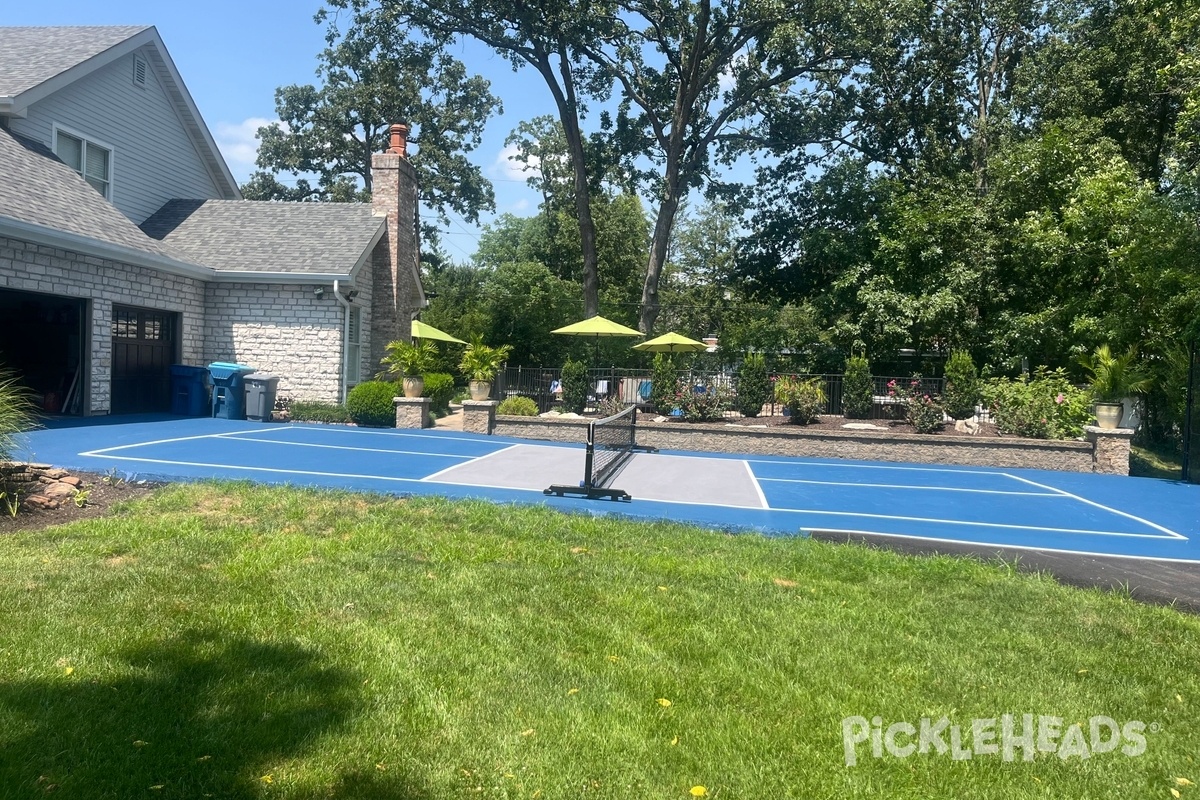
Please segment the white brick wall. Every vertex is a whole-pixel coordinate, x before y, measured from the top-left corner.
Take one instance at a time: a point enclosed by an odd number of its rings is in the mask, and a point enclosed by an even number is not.
[[[90,380],[88,406],[92,414],[109,413],[112,360],[111,329],[113,303],[181,313],[181,363],[201,364],[203,356],[202,325],[204,314],[204,282],[193,279],[168,275],[154,270],[11,239],[0,237],[0,287],[91,300]]]

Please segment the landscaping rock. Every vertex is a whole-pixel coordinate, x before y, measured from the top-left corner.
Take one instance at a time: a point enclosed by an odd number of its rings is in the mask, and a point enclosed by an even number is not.
[[[66,497],[73,496],[77,491],[75,487],[67,483],[61,482],[57,482],[49,485],[42,491],[44,495],[51,498],[60,497]]]
[[[59,468],[51,468],[43,471],[44,476],[53,480],[58,480],[68,475],[67,470]]]
[[[869,423],[846,423],[841,426],[843,428],[855,430],[887,430],[887,428]]]
[[[972,419],[965,420],[960,420],[956,421],[954,426],[956,431],[966,433],[970,435],[974,435],[978,433],[980,426],[976,420]]]
[[[42,495],[33,495],[23,500],[23,505],[28,508],[44,510],[50,510],[58,508],[60,504],[58,501]]]
[[[74,476],[67,475],[60,479],[60,483],[65,483],[78,488],[84,484],[83,480]]]

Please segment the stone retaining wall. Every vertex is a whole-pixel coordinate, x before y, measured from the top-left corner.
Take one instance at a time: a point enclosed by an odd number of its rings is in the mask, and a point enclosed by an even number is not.
[[[800,457],[1038,469],[1083,472],[1107,472],[1127,475],[1128,458],[1123,473],[1111,458],[1096,460],[1092,442],[986,437],[947,436],[912,434],[884,434],[868,431],[808,431],[797,428],[758,428],[638,422],[638,443],[662,449]],[[502,436],[572,442],[584,442],[588,420],[497,416],[492,433]]]

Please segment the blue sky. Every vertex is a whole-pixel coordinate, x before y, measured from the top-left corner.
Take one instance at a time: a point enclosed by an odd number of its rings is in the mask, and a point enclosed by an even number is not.
[[[241,182],[253,171],[256,128],[274,118],[274,92],[278,86],[315,81],[316,55],[323,47],[323,28],[311,20],[322,4],[317,0],[205,0],[198,2],[60,0],[46,7],[38,3],[10,3],[0,16],[1,25],[155,25],[236,178]],[[486,127],[482,145],[470,156],[495,186],[498,213],[532,214],[539,200],[504,154],[504,140],[520,121],[554,110],[549,94],[537,77],[513,72],[509,64],[484,47],[467,44],[456,54],[471,70],[488,78],[504,106],[504,115],[493,118]],[[442,236],[443,248],[452,259],[463,261],[474,251],[479,229],[455,218]]]

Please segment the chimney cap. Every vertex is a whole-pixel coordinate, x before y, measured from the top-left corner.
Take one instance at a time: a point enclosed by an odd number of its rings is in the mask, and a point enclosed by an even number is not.
[[[388,148],[386,152],[396,154],[406,158],[407,156],[407,140],[409,129],[408,124],[402,120],[389,125],[388,131],[389,141]]]

